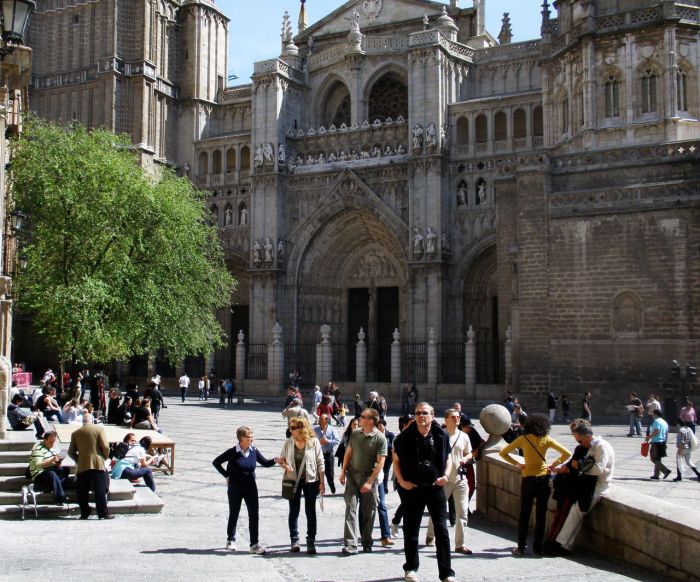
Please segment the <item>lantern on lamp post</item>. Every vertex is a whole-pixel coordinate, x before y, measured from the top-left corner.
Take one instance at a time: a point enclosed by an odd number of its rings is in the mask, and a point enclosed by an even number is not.
[[[0,48],[0,59],[13,52],[18,45],[24,44],[25,40],[25,36],[31,14],[35,8],[35,0],[0,0],[0,4],[2,25],[2,36],[3,44]]]

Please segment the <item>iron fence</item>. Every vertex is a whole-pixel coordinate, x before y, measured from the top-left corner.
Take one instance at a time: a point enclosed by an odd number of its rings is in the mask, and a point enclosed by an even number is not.
[[[391,348],[389,343],[385,345],[374,343],[367,343],[367,355],[366,366],[367,382],[389,382],[391,379]]]
[[[355,381],[356,377],[356,344],[341,344],[332,344],[332,363],[333,367],[331,380],[335,382],[346,381]]]
[[[247,345],[247,367],[245,377],[249,379],[267,379],[268,353],[268,343],[251,343]]]
[[[288,372],[298,370],[301,375],[300,386],[301,393],[309,393],[311,388],[317,383],[316,376],[316,344],[310,343],[303,343],[299,344],[291,343],[285,343],[285,367]]]
[[[400,346],[401,350],[401,377],[400,381],[403,383],[423,383],[427,382],[427,346],[425,341],[420,342],[402,342]]]
[[[465,344],[461,341],[453,341],[451,342],[442,342],[437,344],[439,372],[438,373],[439,382],[450,384],[463,384],[465,381]]]
[[[496,384],[504,382],[505,372],[504,358],[505,354],[505,342],[495,341],[476,341],[476,382],[480,384]]]

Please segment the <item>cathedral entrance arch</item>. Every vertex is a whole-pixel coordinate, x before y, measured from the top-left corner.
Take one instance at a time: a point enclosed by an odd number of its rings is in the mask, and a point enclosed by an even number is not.
[[[498,298],[496,274],[497,270],[496,246],[492,245],[475,258],[468,270],[464,285],[464,327],[465,331],[472,326],[476,335],[476,382],[484,384],[492,384],[501,382],[503,371],[503,351],[501,347],[498,323]]]
[[[390,381],[390,348],[394,329],[404,327],[407,279],[402,246],[378,212],[349,204],[322,224],[310,239],[299,264],[297,280],[297,342],[303,345],[318,342],[320,325],[327,324],[331,326],[333,347],[333,380],[354,380],[356,347],[359,330],[363,329],[367,351],[367,381]],[[316,383],[324,382],[330,379],[317,378]]]

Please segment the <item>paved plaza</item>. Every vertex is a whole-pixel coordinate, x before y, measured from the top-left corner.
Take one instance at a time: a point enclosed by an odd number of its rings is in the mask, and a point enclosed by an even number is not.
[[[94,581],[124,578],[156,580],[363,581],[386,582],[402,579],[403,547],[400,538],[391,550],[375,546],[374,553],[341,557],[344,504],[341,493],[325,498],[325,513],[319,514],[318,555],[292,554],[288,551],[287,502],[280,497],[281,469],[257,468],[261,504],[260,541],[270,549],[265,557],[248,554],[247,512],[243,508],[238,530],[238,553],[224,551],[226,520],[228,513],[225,482],[211,465],[212,458],[234,443],[236,426],[247,424],[255,430],[257,447],[267,456],[278,456],[284,438],[284,424],[278,402],[246,402],[245,406],[220,411],[216,401],[188,400],[184,405],[174,398],[167,398],[168,407],[161,415],[163,430],[177,441],[177,473],[173,476],[157,475],[158,491],[166,503],[162,514],[120,516],[109,522],[73,518],[0,522],[6,561],[0,580],[32,580],[38,577],[70,580],[88,576]],[[466,544],[475,551],[473,556],[453,556],[453,566],[459,580],[554,580],[565,574],[568,580],[658,580],[662,578],[585,552],[570,558],[511,557],[516,529],[472,516]],[[700,483],[693,479],[679,483],[645,481],[651,472],[651,462],[638,456],[639,439],[626,439],[626,426],[609,424],[598,431],[613,443],[618,458],[616,484],[667,499],[696,503],[700,497]],[[421,580],[438,580],[434,548],[421,549]],[[573,444],[563,424],[552,431],[565,445]],[[386,498],[391,515],[399,500],[393,490]],[[302,540],[305,534],[305,521],[302,510],[300,529]],[[396,430],[396,417],[389,417],[390,429]]]

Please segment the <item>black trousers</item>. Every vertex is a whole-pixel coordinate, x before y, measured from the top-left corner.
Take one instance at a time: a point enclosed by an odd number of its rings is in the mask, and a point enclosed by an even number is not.
[[[455,575],[451,567],[450,544],[449,532],[446,524],[447,514],[447,503],[443,487],[429,486],[420,486],[410,490],[398,489],[404,511],[403,527],[404,537],[404,547],[406,562],[403,567],[407,570],[417,571],[419,567],[419,560],[418,543],[421,520],[426,506],[434,525],[437,560],[440,580]]]
[[[237,484],[229,484],[228,491],[229,513],[227,528],[227,541],[236,541],[236,529],[242,503],[244,500],[248,512],[250,545],[256,545],[259,541],[259,508],[258,491],[256,482],[253,479],[252,483],[243,485]]]
[[[334,479],[334,459],[333,450],[328,452],[323,452],[325,472],[325,474],[331,493],[335,493],[336,489]]]
[[[103,518],[108,515],[107,502],[107,496],[109,489],[109,474],[103,470],[88,470],[78,474],[76,486],[78,501],[80,508],[81,517],[86,518],[91,514],[91,510],[89,506],[89,491],[94,490],[95,502],[98,517]]]
[[[536,500],[536,521],[533,545],[533,549],[536,553],[541,551],[545,531],[547,507],[550,494],[549,481],[549,475],[534,477],[523,477],[521,483],[521,507],[518,528],[518,548],[523,551],[526,546],[526,543],[530,517],[533,503]]]

